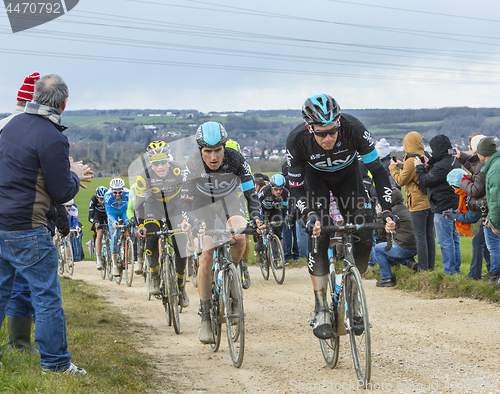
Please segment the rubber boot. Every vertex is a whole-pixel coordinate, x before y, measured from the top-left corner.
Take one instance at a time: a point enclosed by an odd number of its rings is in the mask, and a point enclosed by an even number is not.
[[[215,343],[214,337],[211,325],[210,310],[210,300],[202,301],[200,299],[200,307],[201,323],[199,329],[199,339],[201,343],[207,344],[211,344]]]
[[[119,255],[115,254],[110,255],[112,256],[113,274],[113,276],[120,276],[120,267],[118,266],[118,262],[117,260],[118,256]]]
[[[16,317],[7,315],[9,341],[7,345],[7,350],[17,350],[22,352],[27,351],[33,354],[39,354],[38,350],[34,348],[31,344],[30,336],[31,332],[32,322],[32,316],[22,317]]]
[[[320,339],[329,339],[334,337],[333,325],[332,323],[331,316],[327,302],[326,296],[327,292],[325,288],[318,291],[314,290],[315,300],[315,315],[313,320],[311,324],[313,328],[313,334]]]
[[[240,262],[241,266],[242,278],[242,285],[243,289],[248,289],[251,285],[251,281],[248,269],[248,260],[245,260],[241,259]]]

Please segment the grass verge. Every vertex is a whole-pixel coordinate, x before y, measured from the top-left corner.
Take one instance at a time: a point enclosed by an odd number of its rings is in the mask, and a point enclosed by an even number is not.
[[[68,348],[72,355],[72,362],[86,370],[88,375],[83,377],[51,373],[43,374],[39,364],[39,357],[24,353],[5,352],[8,341],[7,325],[5,321],[0,332],[0,341],[3,351],[3,357],[0,369],[0,392],[10,393],[138,393],[157,392],[159,383],[152,379],[155,362],[152,358],[135,350],[133,346],[147,340],[141,333],[141,326],[129,324],[129,319],[96,295],[97,291],[95,287],[80,280],[61,278],[62,295],[67,324]]]

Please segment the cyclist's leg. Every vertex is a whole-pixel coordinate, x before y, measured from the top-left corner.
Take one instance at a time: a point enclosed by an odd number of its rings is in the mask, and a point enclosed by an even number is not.
[[[246,238],[244,234],[237,234],[233,237],[236,239],[236,243],[231,244],[231,255],[234,263],[237,265],[241,259],[245,251],[246,245]],[[230,217],[227,222],[226,225],[227,228],[245,228],[247,224],[246,219],[242,216],[236,215]]]
[[[187,260],[186,253],[187,237],[185,233],[180,234],[176,234],[173,238],[173,244],[175,252],[175,262],[179,291],[179,303],[181,307],[186,308],[189,304],[189,298],[185,289],[186,279],[186,272]]]
[[[199,329],[199,341],[206,344],[214,343],[214,341],[210,315],[212,283],[211,272],[213,261],[213,255],[214,251],[213,246],[213,242],[211,237],[205,236],[203,239],[203,253],[199,256],[197,277],[198,291],[200,299],[200,303],[201,321]]]
[[[159,249],[158,245],[159,237],[155,235],[150,236],[146,237],[146,253],[150,258],[150,264],[151,280],[150,285],[152,286],[148,290],[151,294],[156,295],[160,295],[160,288],[159,265]],[[145,228],[148,233],[157,232],[160,230],[160,223],[156,220],[147,216],[151,216],[146,214],[147,218],[144,223]]]
[[[328,256],[327,252],[329,244],[329,234],[321,233],[317,240],[317,253],[313,255],[313,240],[308,234],[309,240],[308,268],[313,287],[315,299],[315,315],[312,323],[314,335],[321,339],[328,339],[334,337],[333,326],[329,310],[327,298],[328,280],[329,269],[328,268]],[[306,173],[307,184],[315,185],[314,191],[309,191],[309,202],[321,219],[322,226],[329,225],[329,212],[330,192],[329,187],[322,175],[315,172],[310,171]]]
[[[113,271],[113,276],[119,276],[120,272],[118,264],[118,257],[117,253],[118,249],[118,231],[114,229],[111,223],[108,223],[108,227],[110,236],[110,244],[112,261]]]

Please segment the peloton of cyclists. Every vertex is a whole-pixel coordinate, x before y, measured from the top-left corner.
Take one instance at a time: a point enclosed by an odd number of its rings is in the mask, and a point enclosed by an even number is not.
[[[129,190],[125,188],[125,182],[120,178],[113,178],[110,182],[110,187],[104,197],[105,208],[108,219],[108,224],[111,241],[111,252],[113,267],[113,276],[120,276],[120,268],[117,261],[118,257],[117,252],[118,234],[117,230],[120,218],[126,226],[128,223],[127,212],[129,196]]]
[[[135,212],[138,222],[136,233],[137,237],[144,238],[146,233],[150,233],[160,231],[160,221],[165,219],[169,230],[175,229],[182,221],[180,198],[183,181],[185,177],[185,168],[180,164],[170,159],[170,146],[163,141],[159,140],[150,143],[146,153],[151,164],[145,167],[137,177],[136,184],[136,191]],[[185,274],[187,257],[185,253],[187,238],[185,232],[173,236],[173,244],[175,252],[175,263],[180,293],[179,298],[179,305],[184,308],[189,305],[189,299],[185,289]],[[146,256],[150,259],[151,283],[150,293],[154,295],[160,294],[159,257],[158,236],[152,235],[146,238]]]
[[[104,197],[108,190],[105,186],[100,186],[96,188],[95,195],[91,199],[89,206],[89,215],[88,219],[92,226],[91,230],[95,232],[95,248],[97,259],[96,266],[97,270],[102,270],[103,268],[101,257],[102,249],[102,243],[104,230],[102,228],[98,228],[99,225],[105,225],[107,222],[107,217],[104,200]]]
[[[329,270],[327,252],[330,236],[321,232],[321,225],[329,225],[329,214],[330,190],[336,199],[337,205],[346,222],[356,223],[373,222],[371,203],[366,193],[358,167],[357,152],[373,177],[383,210],[382,217],[386,222],[386,232],[395,229],[394,217],[391,213],[391,187],[389,178],[380,160],[373,141],[366,127],[354,116],[342,113],[339,105],[330,95],[321,94],[307,98],[302,108],[304,123],[296,127],[289,135],[286,142],[289,183],[292,197],[301,216],[312,236],[318,236],[317,254],[313,257],[312,252],[311,238],[309,247],[308,266],[315,297],[315,315],[312,323],[314,335],[321,339],[328,339],[334,336],[326,295]],[[354,251],[355,263],[362,274],[367,270],[373,239],[372,230],[355,233],[360,240],[355,246]],[[306,191],[305,183],[310,188]]]
[[[226,149],[227,132],[221,124],[216,122],[206,122],[199,127],[196,133],[196,139],[199,149],[188,159],[187,178],[182,191],[183,213],[187,217],[183,224],[183,229],[188,232],[192,226],[196,232],[202,229],[214,229],[217,216],[226,227],[245,228],[247,223],[246,217],[247,213],[238,196],[239,189],[243,192],[247,203],[250,218],[260,225],[260,204],[249,167],[242,155],[234,149]],[[199,340],[206,344],[214,342],[210,316],[211,280],[211,271],[213,260],[214,241],[211,236],[203,236],[203,251],[199,258],[199,265],[197,279],[201,313],[201,322],[199,332]],[[233,262],[239,262],[245,250],[245,234],[235,234],[231,251]]]

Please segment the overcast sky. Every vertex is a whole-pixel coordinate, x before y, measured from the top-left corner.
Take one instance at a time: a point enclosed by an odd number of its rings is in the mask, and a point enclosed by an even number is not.
[[[250,109],[299,109],[307,96],[326,92],[337,99],[342,108],[433,108],[449,106],[500,107],[500,2],[491,0],[394,1],[278,0],[206,0],[81,0],[73,10],[55,20],[24,32],[12,33],[5,8],[0,4],[0,112],[13,112],[17,92],[26,76],[37,70],[40,74],[59,73],[67,83],[71,92],[67,109],[157,108],[165,109],[197,109],[201,111],[242,111]]]

